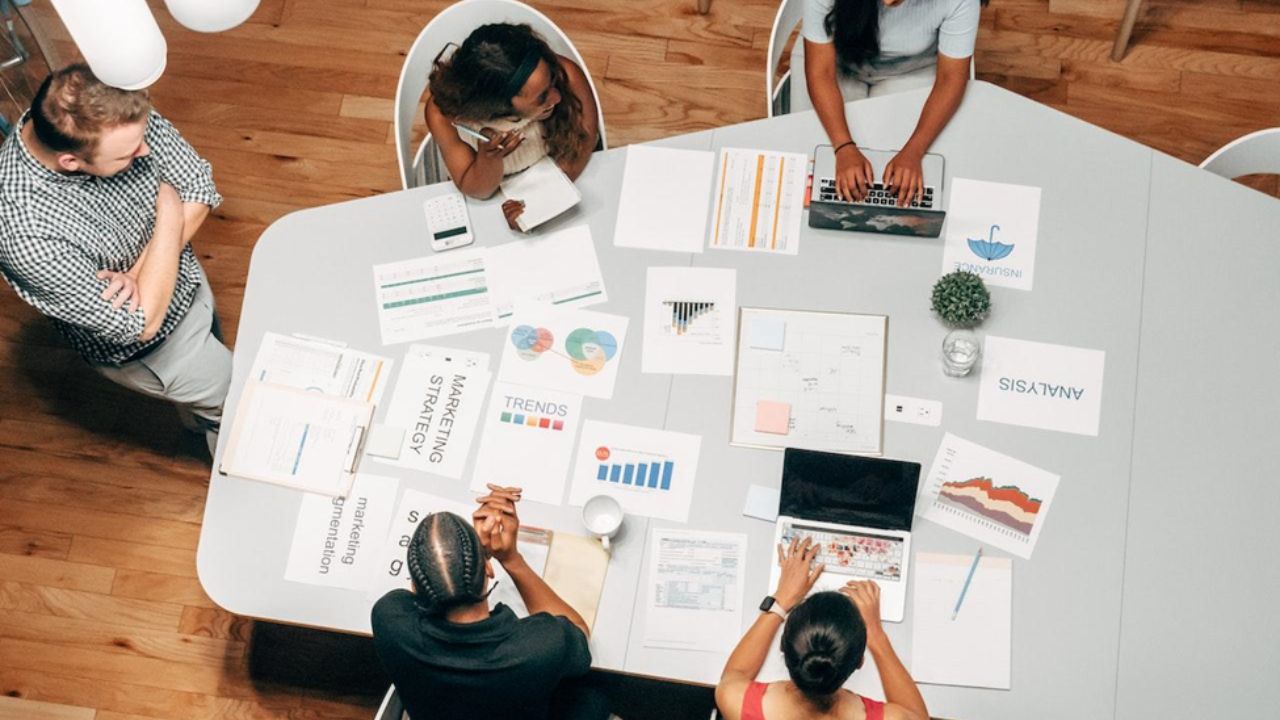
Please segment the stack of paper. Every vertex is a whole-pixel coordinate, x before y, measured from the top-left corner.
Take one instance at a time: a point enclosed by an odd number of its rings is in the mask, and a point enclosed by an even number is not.
[[[740,640],[742,629],[743,589],[747,545],[745,534],[656,529],[651,533],[646,612],[643,640],[646,647],[726,653]]]

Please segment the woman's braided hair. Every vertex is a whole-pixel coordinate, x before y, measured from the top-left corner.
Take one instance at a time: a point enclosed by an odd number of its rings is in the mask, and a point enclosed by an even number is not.
[[[466,520],[450,512],[437,512],[429,515],[422,520],[415,531],[407,551],[407,563],[410,575],[416,587],[419,604],[431,613],[442,613],[455,606],[472,604],[485,599],[485,551],[476,532]]]

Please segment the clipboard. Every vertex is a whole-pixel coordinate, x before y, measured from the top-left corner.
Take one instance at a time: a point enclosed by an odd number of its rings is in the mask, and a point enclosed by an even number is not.
[[[250,381],[245,384],[223,453],[219,471],[226,475],[275,484],[308,492],[343,497],[350,491],[372,422],[374,405],[366,401],[322,394],[265,382]]]

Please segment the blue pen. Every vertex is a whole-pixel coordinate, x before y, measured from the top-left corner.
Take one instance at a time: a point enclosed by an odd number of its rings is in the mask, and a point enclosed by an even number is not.
[[[982,549],[980,546],[975,555],[970,568],[961,592],[957,600],[951,619],[955,620],[965,598],[971,582],[982,555]]]

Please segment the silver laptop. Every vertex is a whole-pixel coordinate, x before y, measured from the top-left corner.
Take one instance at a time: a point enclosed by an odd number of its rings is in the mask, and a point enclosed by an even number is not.
[[[821,546],[816,561],[826,566],[813,591],[837,590],[852,580],[873,580],[880,586],[882,620],[900,623],[904,617],[911,549],[911,530],[921,465],[915,463],[787,448],[785,452],[778,521],[775,530],[775,542],[787,546],[793,538],[811,538]],[[769,588],[776,587],[781,570],[774,553]]]
[[[941,155],[930,153],[923,157],[924,194],[906,207],[897,207],[897,194],[883,184],[884,169],[898,152],[859,148],[872,164],[876,180],[863,200],[852,202],[841,199],[836,191],[835,174],[835,157],[831,145],[820,145],[815,150],[813,182],[810,204],[809,226],[815,228],[928,237],[940,236],[945,217],[942,202],[945,161]]]

